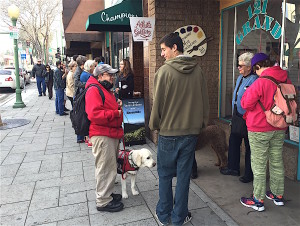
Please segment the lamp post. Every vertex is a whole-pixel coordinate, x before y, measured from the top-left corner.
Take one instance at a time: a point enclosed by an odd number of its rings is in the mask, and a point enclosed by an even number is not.
[[[18,51],[17,38],[14,38],[14,60],[15,68],[16,86],[16,101],[13,106],[13,108],[24,108],[26,105],[23,103],[21,94],[20,83],[19,72],[19,68]],[[12,5],[8,7],[8,12],[10,19],[11,17],[13,27],[16,27],[16,23],[20,12],[18,7],[14,5]]]

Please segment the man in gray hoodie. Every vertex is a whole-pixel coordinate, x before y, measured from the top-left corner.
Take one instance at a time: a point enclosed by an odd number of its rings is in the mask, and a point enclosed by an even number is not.
[[[159,200],[156,209],[156,216],[161,225],[168,224],[171,220],[173,225],[183,225],[191,220],[191,214],[188,210],[188,200],[190,177],[194,158],[195,148],[200,130],[208,125],[209,111],[208,95],[206,81],[201,69],[197,62],[196,58],[183,55],[183,42],[177,33],[172,33],[167,35],[160,40],[161,54],[166,60],[163,66],[158,69],[155,76],[153,94],[153,104],[149,124],[150,130],[159,130],[157,157],[157,167],[159,178]],[[173,202],[172,181],[174,176],[177,176],[176,193]]]

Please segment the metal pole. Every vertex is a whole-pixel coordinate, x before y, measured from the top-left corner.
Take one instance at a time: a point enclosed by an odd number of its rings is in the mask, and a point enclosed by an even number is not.
[[[22,100],[20,85],[19,68],[18,52],[18,48],[17,39],[14,38],[14,58],[15,68],[16,86],[16,101],[13,106],[13,108],[24,108],[26,106]],[[16,19],[12,19],[12,23],[15,28],[16,26]]]

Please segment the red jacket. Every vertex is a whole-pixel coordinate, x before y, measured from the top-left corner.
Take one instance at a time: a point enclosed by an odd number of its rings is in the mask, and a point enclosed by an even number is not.
[[[90,87],[86,93],[85,99],[86,103],[85,109],[88,116],[88,118],[91,122],[89,129],[89,137],[96,136],[105,136],[119,139],[123,137],[123,127],[122,129],[123,113],[119,117],[118,105],[116,101],[115,97],[112,92],[108,91],[91,75],[86,84],[86,87],[91,84],[95,84],[99,86],[102,90],[105,97],[105,101],[103,105],[103,103],[99,91],[96,87]]]
[[[269,110],[272,106],[274,102],[273,97],[277,87],[272,81],[265,79],[260,78],[266,76],[271,76],[279,82],[283,82],[287,81],[287,83],[292,83],[287,77],[287,72],[283,70],[278,66],[274,66],[264,70],[261,75],[245,92],[241,100],[241,105],[246,111],[243,117],[246,121],[248,131],[255,132],[263,132],[279,130],[285,130],[286,128],[282,129],[272,126],[267,122],[265,114],[262,109],[258,102],[259,99],[265,108],[265,109]]]

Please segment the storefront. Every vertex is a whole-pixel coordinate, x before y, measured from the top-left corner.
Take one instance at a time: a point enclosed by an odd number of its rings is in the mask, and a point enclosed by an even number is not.
[[[299,0],[248,0],[244,1],[236,0],[191,0],[188,4],[183,0],[174,1],[160,0],[151,1],[143,0],[123,0],[117,5],[111,7],[89,16],[86,26],[87,30],[107,31],[105,55],[108,61],[113,67],[118,68],[120,60],[124,58],[129,58],[135,73],[135,87],[142,92],[145,103],[145,121],[147,137],[156,142],[158,135],[147,127],[152,105],[154,74],[165,61],[160,55],[159,40],[166,34],[175,31],[179,28],[190,25],[195,25],[201,28],[207,37],[211,40],[207,45],[206,54],[196,57],[206,76],[209,90],[210,112],[211,121],[220,122],[229,133],[229,123],[231,119],[231,103],[233,88],[238,75],[237,64],[237,57],[245,51],[258,52],[265,52],[283,68],[287,70],[292,82],[299,87],[299,52],[300,48],[299,35],[300,4]],[[134,16],[155,17],[155,28],[152,42],[132,42],[128,16]],[[290,178],[295,179],[297,174],[299,148],[295,133],[288,133],[286,137],[283,154],[286,167],[286,175]],[[142,10],[137,13],[132,11],[136,5]],[[300,167],[297,177],[300,181]],[[297,126],[295,131],[300,132]]]
[[[269,58],[288,72],[288,76],[297,89],[299,98],[300,83],[299,79],[300,69],[300,63],[299,59],[300,55],[300,0],[286,0],[282,1],[276,0],[256,0],[254,1],[244,1],[237,3],[237,1],[231,1],[232,5],[228,0],[226,8],[221,9],[221,27],[220,62],[220,79],[219,118],[227,122],[231,119],[232,109],[231,103],[233,90],[235,86],[235,82],[239,74],[237,69],[238,61],[238,56],[247,51],[255,53],[259,52],[263,52],[271,57]],[[300,180],[300,167],[299,160],[300,156],[299,143],[299,124],[295,126],[290,126],[285,141],[285,151],[284,155],[292,160],[296,167],[298,163],[298,168],[297,179]],[[289,151],[294,153],[291,158]],[[290,147],[287,151],[286,146]],[[299,153],[297,155],[297,148]]]

